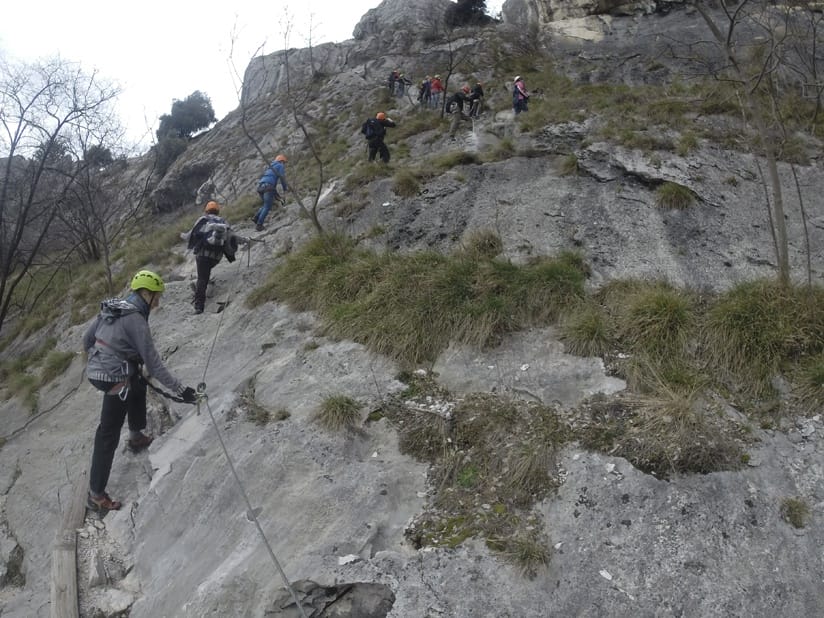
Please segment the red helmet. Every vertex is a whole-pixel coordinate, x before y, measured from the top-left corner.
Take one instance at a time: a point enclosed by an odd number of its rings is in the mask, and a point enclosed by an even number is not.
[[[468,85],[464,85],[462,88],[462,91],[465,93],[469,93],[470,91],[470,89]]]

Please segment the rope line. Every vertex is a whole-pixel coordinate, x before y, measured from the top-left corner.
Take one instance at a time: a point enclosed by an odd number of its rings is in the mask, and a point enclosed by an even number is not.
[[[302,618],[307,618],[298,599],[295,591],[276,556],[260,523],[257,514],[253,508],[247,493],[234,465],[217,424],[213,412],[206,398],[206,405],[212,424],[237,485],[242,495],[247,507],[247,515],[254,523],[261,537],[271,559],[290,592]]]
[[[221,447],[234,477],[235,482],[242,495],[247,507],[247,517],[252,520],[263,542],[272,561],[289,591],[302,618],[307,618],[295,591],[276,556],[261,525],[243,484],[237,472],[233,461],[226,446],[205,392],[205,378],[222,324],[223,316],[229,304],[229,299],[235,295],[231,285],[224,305],[207,358],[201,381],[204,388],[201,398],[205,401],[212,425],[217,436]],[[237,281],[241,260],[236,259],[237,263],[234,281]],[[247,243],[247,251],[251,252],[251,243]],[[200,402],[198,402],[198,414],[200,410]]]

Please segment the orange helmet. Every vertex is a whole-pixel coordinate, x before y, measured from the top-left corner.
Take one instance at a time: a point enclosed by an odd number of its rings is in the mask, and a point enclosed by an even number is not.
[[[469,93],[470,91],[470,89],[468,85],[464,85],[462,88],[462,91],[465,93]]]
[[[376,118],[379,120],[385,120],[386,118],[386,114],[383,112],[379,112],[376,114]]]
[[[219,213],[220,209],[220,205],[214,201],[209,201],[205,206],[204,212],[209,213]]]
[[[282,154],[278,154],[275,158],[275,161],[284,163],[288,161],[287,157],[286,156]]]

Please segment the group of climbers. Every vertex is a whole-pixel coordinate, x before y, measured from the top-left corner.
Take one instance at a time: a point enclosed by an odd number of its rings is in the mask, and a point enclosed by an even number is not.
[[[197,403],[198,395],[194,388],[184,386],[164,365],[155,347],[148,323],[151,311],[159,306],[165,285],[160,275],[148,270],[141,270],[135,274],[130,283],[130,293],[124,298],[113,298],[102,301],[100,311],[84,333],[82,344],[87,357],[86,374],[90,383],[103,393],[101,413],[95,436],[89,478],[87,505],[89,509],[100,512],[121,509],[122,502],[111,498],[106,490],[123,423],[128,420],[129,437],[126,446],[133,452],[145,451],[154,439],[143,432],[147,425],[147,386],[151,385],[143,374],[143,369],[176,394],[176,401],[192,404]],[[203,312],[211,270],[225,257],[233,263],[240,240],[220,213],[220,205],[211,199],[188,233],[184,235],[195,257],[197,273],[193,302],[195,315]],[[257,190],[263,202],[254,218],[256,229],[260,231],[275,201],[283,202],[276,188],[279,183],[285,193],[288,187],[285,175],[286,156],[280,154],[267,167],[258,183]]]
[[[128,419],[129,438],[126,445],[135,452],[148,448],[154,439],[143,432],[147,425],[146,386],[151,386],[143,375],[142,367],[177,395],[177,401],[193,404],[198,401],[198,393],[191,387],[186,387],[166,369],[154,345],[148,323],[151,310],[158,307],[165,285],[160,276],[150,270],[141,270],[131,279],[130,292],[126,297],[103,300],[100,312],[83,335],[83,348],[88,356],[86,374],[91,384],[104,393],[100,419],[95,435],[90,473],[87,506],[96,511],[118,510],[123,504],[107,495],[106,488],[123,424]],[[194,252],[197,272],[193,300],[195,315],[204,311],[207,288],[212,270],[224,257],[233,263],[240,240],[220,213],[220,204],[210,199],[187,236],[188,248]],[[278,192],[278,184],[284,193],[288,190],[285,170],[286,156],[279,153],[267,167],[256,185],[262,204],[252,219],[258,232],[264,230],[264,223],[275,202],[284,205],[284,199]],[[477,81],[473,89],[465,85],[445,101],[445,110],[453,115],[450,132],[453,137],[461,119],[477,118],[481,112],[484,95],[483,84]],[[380,156],[381,162],[388,163],[391,155],[384,141],[386,129],[398,126],[384,111],[363,122],[362,131],[367,141],[369,162]],[[421,82],[418,99],[423,107],[439,107],[444,90],[438,74]],[[522,77],[518,74],[513,81],[513,109],[515,116],[528,110],[529,95]],[[391,94],[402,96],[405,86],[412,84],[396,69],[388,78]]]
[[[403,97],[408,86],[412,85],[412,82],[398,69],[394,69],[390,74],[387,83],[389,90],[391,96]]]
[[[423,108],[434,109],[439,109],[444,89],[440,75],[431,76],[427,75],[420,83],[418,91],[418,101]]]

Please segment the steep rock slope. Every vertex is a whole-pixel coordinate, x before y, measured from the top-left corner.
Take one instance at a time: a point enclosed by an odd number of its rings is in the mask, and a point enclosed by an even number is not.
[[[170,281],[163,308],[152,317],[152,331],[169,365],[190,385],[205,380],[210,397],[200,412],[153,397],[151,428],[159,437],[147,454],[117,456],[110,487],[128,504],[121,512],[89,520],[79,536],[83,614],[297,616],[254,520],[301,597],[313,597],[328,612],[314,615],[367,615],[365,610],[333,614],[336,597],[339,607],[370,607],[373,616],[770,616],[820,614],[823,607],[824,426],[819,415],[773,430],[754,429],[757,442],[743,471],[659,480],[631,467],[624,459],[590,453],[570,444],[558,460],[564,481],[557,494],[536,507],[554,552],[548,567],[529,579],[476,540],[453,549],[413,547],[402,532],[415,514],[430,501],[426,466],[399,452],[396,432],[386,418],[348,434],[325,433],[311,419],[324,395],[344,393],[363,402],[365,415],[403,387],[396,379],[398,368],[351,342],[331,341],[314,333],[315,318],[271,303],[252,311],[241,304],[283,252],[312,235],[294,203],[272,223],[266,244],[255,244],[247,257],[218,267],[211,303],[231,301],[222,313],[190,316],[188,284],[193,268],[191,255],[165,277]],[[683,286],[726,288],[733,283],[775,272],[753,159],[706,142],[684,157],[660,151],[652,163],[648,154],[589,139],[587,121],[549,125],[542,132],[522,133],[506,111],[464,128],[455,141],[425,134],[407,140],[412,157],[453,149],[481,153],[510,138],[522,154],[501,161],[459,166],[424,183],[417,197],[398,199],[389,179],[371,182],[364,207],[347,219],[333,214],[342,179],[333,179],[328,199],[321,204],[322,221],[358,234],[380,226],[386,232],[369,240],[375,248],[448,250],[472,229],[495,229],[501,235],[507,257],[522,260],[561,249],[580,248],[592,266],[595,286],[614,277],[664,277]],[[54,407],[0,448],[0,551],[8,574],[0,593],[4,616],[48,615],[50,545],[75,474],[87,466],[100,396],[82,380],[80,359],[40,396],[43,408]],[[581,359],[565,354],[552,328],[511,336],[493,351],[452,347],[434,363],[443,382],[459,396],[476,391],[526,393],[569,410],[591,393],[616,393],[624,383],[607,375],[600,359]],[[200,138],[175,166],[158,193],[159,204],[172,210],[190,205],[201,182],[213,180],[221,199],[229,203],[248,193],[261,164],[240,129],[240,111]],[[553,25],[553,41],[572,68],[603,56],[602,75],[634,75],[628,66],[610,63],[609,38],[629,57],[632,35],[645,50],[657,30],[696,27],[685,16],[599,18]],[[383,42],[366,32],[361,39],[322,50],[329,57],[330,99],[307,106],[308,113],[345,112],[356,89],[377,87],[387,68],[409,57],[393,36]],[[266,148],[297,151],[291,168],[295,178],[302,160],[300,138],[276,98],[278,82],[263,80],[250,95],[257,103],[247,111]],[[816,191],[823,179],[820,161],[799,168],[803,194],[812,205],[813,278],[821,280],[824,214]],[[696,205],[681,212],[656,207],[655,187],[664,181],[678,182],[695,192]],[[811,505],[812,517],[805,528],[792,528],[781,516],[782,500],[801,495]],[[795,277],[804,278],[804,242],[794,212],[790,213],[791,258]],[[246,418],[251,402],[290,417],[261,428]],[[77,349],[82,326],[69,328],[60,336],[59,349]],[[3,403],[0,415],[20,426],[26,421],[16,401]],[[253,507],[250,513],[222,450],[222,437]],[[341,121],[339,136],[361,150],[354,121]],[[561,159],[574,152],[579,174],[561,175]],[[402,101],[390,113],[403,122],[412,108]],[[364,584],[358,600],[335,585]],[[296,65],[309,73],[306,50],[296,52]],[[251,63],[248,76],[277,57]]]

